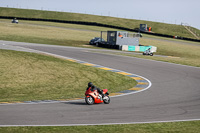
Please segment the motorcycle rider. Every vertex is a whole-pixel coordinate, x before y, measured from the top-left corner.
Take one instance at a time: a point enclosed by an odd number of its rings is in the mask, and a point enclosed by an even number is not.
[[[103,95],[102,96],[103,99],[105,95],[104,95],[102,90],[99,88],[95,86],[94,86],[92,82],[90,82],[89,81],[87,90],[91,88],[91,91],[97,90],[99,94]]]

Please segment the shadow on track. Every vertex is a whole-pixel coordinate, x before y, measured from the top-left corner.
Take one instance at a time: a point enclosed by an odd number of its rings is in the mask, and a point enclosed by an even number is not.
[[[80,105],[88,105],[84,102],[67,102],[65,104]]]
[[[64,104],[79,105],[80,107],[80,105],[84,106],[88,106],[89,105],[84,102],[79,102],[75,101],[77,102],[65,102]],[[103,106],[103,103],[98,103],[100,104],[92,104],[95,105],[101,105],[102,104]]]

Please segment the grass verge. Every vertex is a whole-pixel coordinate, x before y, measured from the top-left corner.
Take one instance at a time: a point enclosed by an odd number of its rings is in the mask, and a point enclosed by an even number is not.
[[[153,39],[145,38],[145,37],[140,39],[140,43],[144,45],[156,46],[157,48],[157,52],[153,54],[158,55],[162,55],[160,56],[145,56],[141,54],[136,54],[128,52],[118,53],[120,52],[103,52],[103,53],[119,55],[126,56],[141,58],[143,58],[153,60],[168,62],[178,64],[186,65],[191,66],[200,67],[200,45],[197,45],[200,43],[191,43],[183,42],[167,40]],[[97,52],[101,52],[99,51],[94,51]]]
[[[0,102],[28,101],[33,100],[46,100],[67,99],[71,98],[84,97],[84,93],[88,82],[93,82],[94,84],[102,89],[105,88],[109,89],[109,92],[117,92],[123,90],[129,89],[136,85],[136,81],[128,77],[122,75],[107,71],[91,67],[61,59],[58,59],[54,57],[41,55],[33,53],[19,52],[16,51],[0,50],[0,60],[1,64],[0,69]]]
[[[194,43],[197,45],[190,44],[190,43],[188,44],[184,42],[175,41],[159,40],[151,40],[143,38],[139,41],[143,44],[146,45],[156,46],[158,49],[156,53],[154,54],[161,55],[170,56],[168,57],[160,57],[156,56],[152,57],[146,57],[142,56],[142,57],[150,59],[162,61],[169,62],[173,63],[186,65],[200,67],[200,47],[199,43]]]
[[[58,45],[77,46],[81,46],[84,44],[88,44],[88,40],[89,40],[95,36],[99,36],[100,33],[96,32],[86,31],[77,30],[69,29],[64,29],[53,27],[41,26],[35,25],[19,24],[17,25],[6,22],[4,23],[0,23],[0,27],[1,33],[0,40],[5,40],[14,41],[35,43],[50,44]]]
[[[114,125],[94,126],[76,126],[50,127],[1,127],[0,130],[1,132],[8,133],[12,132],[19,133],[33,133],[31,132],[38,133],[53,133],[57,132],[62,133],[66,133],[70,132],[77,133],[81,132],[82,133],[89,133],[93,132],[98,133],[106,132],[111,133],[199,133],[200,121],[192,121],[188,122],[175,122],[163,123],[143,124],[138,124],[118,125]]]

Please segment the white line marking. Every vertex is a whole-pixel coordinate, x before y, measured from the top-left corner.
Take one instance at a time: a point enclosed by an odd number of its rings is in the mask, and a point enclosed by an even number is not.
[[[196,121],[200,121],[200,119],[187,119],[185,120],[177,120],[161,121],[157,121],[141,122],[135,122],[119,123],[104,123],[88,124],[54,124],[50,125],[52,124],[48,125],[0,125],[0,127],[22,127],[26,126],[39,127],[44,126],[48,127],[55,126],[89,126],[104,125],[120,125],[125,124],[123,125],[132,124],[149,124],[158,123],[162,123],[177,122],[181,122]]]

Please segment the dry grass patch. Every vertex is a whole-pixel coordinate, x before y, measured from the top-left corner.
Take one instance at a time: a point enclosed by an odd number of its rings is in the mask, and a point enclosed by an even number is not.
[[[61,45],[72,45],[74,46],[79,45],[88,44],[89,40],[95,36],[99,36],[100,34],[99,32],[95,32],[79,30],[68,29],[52,27],[42,26],[34,25],[18,24],[4,23],[0,23],[0,32],[1,30],[0,36],[1,34],[0,39],[3,40],[18,41],[25,42],[29,42],[50,44]]]

